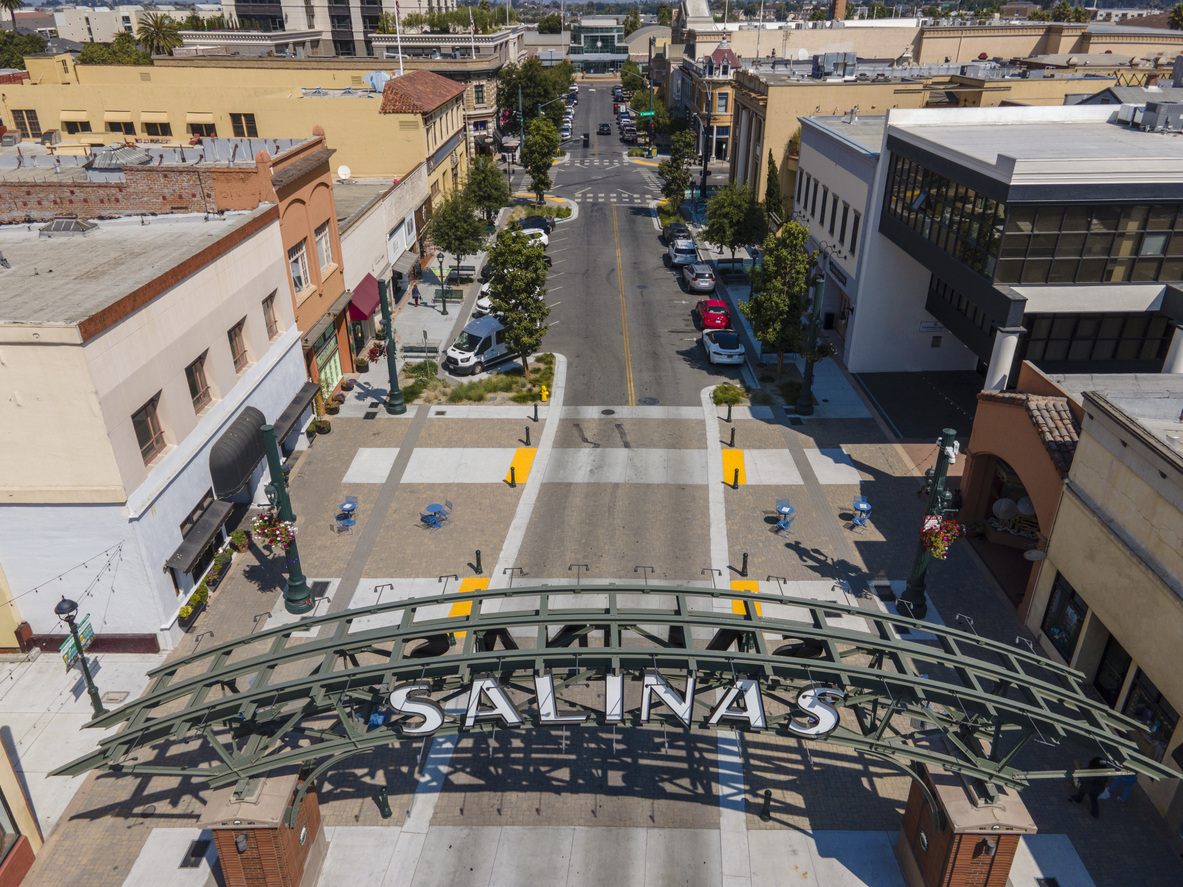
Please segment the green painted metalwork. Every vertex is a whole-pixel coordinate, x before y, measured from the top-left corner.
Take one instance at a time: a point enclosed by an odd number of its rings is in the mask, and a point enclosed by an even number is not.
[[[400,732],[413,718],[371,719],[375,713],[389,715],[389,689],[406,680],[429,680],[437,697],[459,698],[474,675],[494,674],[514,697],[527,726],[554,726],[541,723],[531,677],[550,670],[560,705],[590,714],[586,727],[609,726],[603,711],[562,693],[582,682],[612,672],[639,678],[648,669],[696,676],[695,729],[705,728],[712,690],[731,687],[739,677],[757,680],[768,711],[768,731],[785,732],[797,690],[813,682],[844,689],[842,725],[821,741],[849,748],[915,773],[915,764],[936,765],[964,775],[988,794],[1003,786],[1018,790],[1034,779],[1067,777],[1075,753],[1065,748],[1062,769],[1024,771],[1017,762],[1028,742],[1077,744],[1123,768],[1155,779],[1176,777],[1175,771],[1142,755],[1132,735],[1140,725],[1086,696],[1083,674],[1023,650],[961,631],[864,608],[770,594],[673,586],[578,585],[453,593],[384,604],[308,619],[211,647],[151,671],[152,684],[142,697],[90,721],[91,728],[123,727],[93,751],[53,772],[72,776],[95,769],[142,775],[169,775],[208,780],[210,787],[239,784],[293,764],[318,772],[355,754],[421,738]],[[168,745],[203,738],[210,748],[204,763],[168,761]],[[868,619],[870,632],[832,627],[830,614]],[[463,731],[463,718],[449,713],[437,735]],[[775,654],[787,639],[816,659]],[[901,640],[900,630],[934,634],[936,643]],[[625,709],[622,726],[641,727],[639,705]],[[471,614],[448,617],[452,604],[471,599]],[[317,639],[291,641],[292,632],[319,629]],[[663,709],[656,709],[667,727],[682,725]],[[382,625],[363,629],[358,622],[380,616]],[[743,601],[744,614],[731,613],[731,600]],[[472,732],[493,729],[493,724],[478,722]]]

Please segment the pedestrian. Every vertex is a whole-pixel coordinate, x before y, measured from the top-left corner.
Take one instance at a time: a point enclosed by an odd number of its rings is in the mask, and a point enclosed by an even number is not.
[[[420,292],[417,283],[413,287],[412,291],[412,295],[414,306],[418,307],[420,303]]]
[[[1125,804],[1128,800],[1129,795],[1133,786],[1137,781],[1137,775],[1131,773],[1117,776],[1113,781],[1110,787],[1112,794],[1119,803]]]
[[[1090,801],[1091,815],[1099,820],[1099,798],[1108,788],[1112,780],[1112,776],[1099,775],[1080,778],[1079,783],[1079,791],[1067,800],[1078,803],[1087,795]],[[1112,766],[1109,762],[1100,757],[1095,757],[1089,761],[1088,770],[1102,770]]]

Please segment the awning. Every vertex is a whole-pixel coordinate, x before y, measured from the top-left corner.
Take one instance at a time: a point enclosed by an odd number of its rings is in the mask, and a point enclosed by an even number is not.
[[[193,124],[191,123],[210,124],[215,123],[213,112],[188,112],[186,115],[186,123]]]
[[[210,451],[209,462],[214,494],[218,498],[224,498],[235,494],[247,484],[255,468],[265,456],[261,428],[266,422],[262,413],[254,407],[246,407],[213,445]]]
[[[474,135],[474,144],[484,147],[493,147],[495,144],[495,140],[491,135],[481,134]]]
[[[166,562],[166,566],[187,574],[227,519],[233,508],[233,503],[215,500],[196,523],[192,526],[180,545]]]
[[[159,112],[145,111],[140,114],[141,123],[169,123],[169,116],[167,112]]]
[[[417,252],[413,250],[407,250],[393,263],[392,270],[405,277],[409,275],[411,268],[419,261],[419,256]]]
[[[132,115],[130,111],[105,111],[103,116],[104,122],[117,122],[128,123],[132,122]]]
[[[369,318],[380,303],[380,296],[378,282],[372,274],[367,274],[354,289],[349,310],[349,316],[351,320],[361,321]]]
[[[349,303],[352,295],[347,291],[334,302],[325,315],[321,317],[303,337],[303,347],[310,347],[344,310]]]
[[[311,382],[305,382],[291,402],[280,415],[273,425],[277,442],[282,443],[292,431],[298,420],[320,389],[319,383]]]
[[[89,113],[85,110],[61,110],[59,117],[60,121],[65,122],[85,122],[89,120]]]

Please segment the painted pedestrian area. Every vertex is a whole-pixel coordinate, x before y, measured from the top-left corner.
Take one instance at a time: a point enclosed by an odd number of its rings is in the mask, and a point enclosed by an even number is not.
[[[422,617],[467,617],[470,592],[528,586],[672,584],[721,592],[710,605],[717,614],[737,614],[735,594],[790,595],[841,606],[829,625],[869,633],[872,617],[889,612],[879,592],[884,584],[900,593],[914,553],[921,478],[906,453],[867,416],[819,417],[792,424],[771,408],[717,408],[706,391],[693,407],[565,406],[563,358],[558,358],[552,399],[534,421],[532,408],[441,405],[367,419],[372,389],[341,410],[330,433],[300,455],[291,474],[302,564],[318,600],[314,616],[438,595],[449,599]],[[329,850],[319,885],[461,885],[567,884],[873,887],[904,884],[894,849],[911,783],[902,773],[839,746],[782,735],[586,725],[440,736],[377,750],[330,769],[317,786]],[[123,885],[208,883],[212,854],[191,869],[178,866],[195,839],[208,791],[190,779],[107,775],[79,777],[28,883]],[[1060,885],[1177,884],[1178,862],[1169,854],[1154,807],[1137,788],[1125,808],[1108,802],[1099,823],[1066,800],[1067,783],[1040,782],[1021,794],[1040,832],[1021,841],[1010,884],[1026,887],[1053,876]],[[292,644],[322,641],[323,628],[302,629],[282,606],[282,559],[257,548],[238,562],[174,657],[279,626],[292,626]],[[1011,645],[1018,631],[1013,613],[963,549],[930,570],[930,622],[953,625],[969,614],[979,634]],[[420,520],[428,504],[451,502],[451,519],[433,531]],[[358,497],[356,526],[341,534],[334,518],[346,496]],[[1035,745],[1032,766],[1056,767],[1066,750]],[[797,516],[788,532],[776,528],[776,500],[791,500]],[[867,528],[852,526],[854,496],[873,504]],[[392,617],[377,614],[354,621],[349,634],[384,627]],[[385,788],[393,814],[383,820],[376,797]],[[760,816],[765,791],[771,791],[768,822]],[[924,643],[933,635],[914,631],[906,640]],[[787,607],[760,603],[765,617]]]

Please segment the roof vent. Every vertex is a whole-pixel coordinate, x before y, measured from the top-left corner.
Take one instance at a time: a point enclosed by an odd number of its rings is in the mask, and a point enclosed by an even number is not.
[[[75,218],[59,218],[39,228],[39,237],[48,238],[55,236],[83,236],[97,228],[97,224],[80,220]]]

